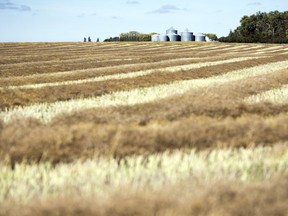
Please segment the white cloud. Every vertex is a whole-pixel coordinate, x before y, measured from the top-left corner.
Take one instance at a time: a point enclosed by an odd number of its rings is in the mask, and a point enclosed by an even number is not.
[[[150,13],[154,13],[163,14],[172,13],[174,11],[184,10],[186,9],[182,9],[174,5],[166,4],[168,5],[164,5],[159,8],[155,10],[150,12]]]
[[[126,4],[131,5],[137,5],[141,3],[138,1],[132,0],[128,0],[130,1],[126,1]]]
[[[18,5],[14,3],[13,3],[9,0],[4,0],[0,1],[0,10],[9,10],[24,11],[30,11],[32,10],[31,7],[30,7],[26,5]]]
[[[252,2],[247,5],[249,6],[261,6],[263,4],[260,2]]]

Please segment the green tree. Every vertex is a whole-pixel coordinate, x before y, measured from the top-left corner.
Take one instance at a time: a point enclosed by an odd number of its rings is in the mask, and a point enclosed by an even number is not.
[[[207,33],[203,35],[207,36],[210,40],[214,41],[217,41],[218,39],[217,35],[213,33]]]
[[[235,29],[234,31],[230,31],[229,36],[220,38],[219,41],[232,42],[250,42],[273,43],[283,43],[288,42],[286,32],[288,28],[288,11],[282,12],[277,11],[273,11],[268,13],[263,12],[259,12],[250,16],[243,16],[240,21],[240,26]]]
[[[110,37],[109,39],[105,39],[104,42],[119,42],[120,40],[120,38],[118,37]]]
[[[151,41],[151,35],[153,34],[146,34],[140,33],[136,31],[128,31],[130,32],[122,33],[120,35],[120,41]]]

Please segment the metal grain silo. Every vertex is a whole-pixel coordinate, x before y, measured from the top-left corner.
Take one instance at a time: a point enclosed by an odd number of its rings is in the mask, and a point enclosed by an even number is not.
[[[198,42],[205,42],[205,40],[206,36],[201,33],[198,33],[195,38],[195,41]]]
[[[160,36],[159,34],[159,38],[160,42],[165,42],[169,41],[169,37],[165,34],[161,34]]]
[[[160,40],[160,35],[158,34],[153,35],[151,37],[151,41],[154,42],[159,42]]]
[[[174,42],[179,41],[181,41],[181,36],[177,34],[173,33],[169,33],[168,36],[170,41]]]
[[[187,28],[185,31],[181,33],[181,41],[186,41],[184,42],[189,41],[193,41],[194,36],[193,33],[194,32],[189,32],[189,31]]]
[[[177,35],[178,33],[179,32],[172,27],[168,29],[167,28],[166,33],[167,35],[172,33]]]

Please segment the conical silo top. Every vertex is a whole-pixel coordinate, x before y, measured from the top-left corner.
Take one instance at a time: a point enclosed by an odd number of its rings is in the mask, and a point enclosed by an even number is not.
[[[171,28],[166,30],[166,34],[169,34],[173,32],[176,34],[178,33],[178,31],[172,27]]]
[[[176,30],[172,27],[171,26],[168,30],[167,28],[167,31],[174,31]]]

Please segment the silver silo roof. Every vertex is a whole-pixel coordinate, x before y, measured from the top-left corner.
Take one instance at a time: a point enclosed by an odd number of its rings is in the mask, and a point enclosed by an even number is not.
[[[181,33],[181,41],[193,41],[194,38],[193,33],[194,32],[189,32],[189,30],[187,29],[185,30]]]
[[[206,40],[205,41],[206,37],[204,34],[200,33],[198,33],[195,37],[195,41],[200,42],[205,42]]]
[[[170,28],[166,30],[166,34],[168,34],[173,33],[178,34],[178,31],[172,27],[170,27]]]

